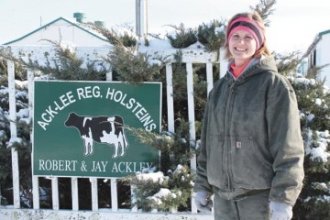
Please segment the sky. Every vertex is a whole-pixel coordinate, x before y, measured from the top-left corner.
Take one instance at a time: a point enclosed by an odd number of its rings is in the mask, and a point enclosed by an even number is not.
[[[0,0],[0,44],[2,44],[18,38],[33,31],[41,26],[61,17],[74,21],[73,13],[77,12],[81,12],[85,14],[85,21],[103,21],[108,29],[114,26],[134,26],[135,22],[135,0],[20,0]],[[270,49],[277,52],[282,53],[297,51],[305,52],[319,32],[330,30],[330,1],[326,0],[277,0],[274,13],[269,18],[271,22],[267,30],[267,38]],[[235,13],[249,11],[251,6],[255,6],[260,0],[148,0],[148,32],[153,34],[164,33],[174,30],[167,25],[179,25],[182,23],[187,27],[195,28],[204,23],[206,24],[214,20],[229,20]]]

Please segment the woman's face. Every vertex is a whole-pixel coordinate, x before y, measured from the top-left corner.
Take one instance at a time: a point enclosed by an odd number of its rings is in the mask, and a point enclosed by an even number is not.
[[[235,65],[238,66],[242,65],[251,59],[254,54],[255,54],[257,45],[256,41],[250,33],[244,30],[238,30],[234,32],[229,40],[229,50],[231,54],[234,59]]]

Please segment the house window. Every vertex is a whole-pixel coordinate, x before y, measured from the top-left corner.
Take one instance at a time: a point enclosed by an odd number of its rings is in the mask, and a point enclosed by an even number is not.
[[[316,66],[316,49],[314,49],[313,53],[313,57],[312,61],[313,67]]]
[[[308,67],[311,68],[316,66],[316,50],[314,49],[310,54],[309,56]]]

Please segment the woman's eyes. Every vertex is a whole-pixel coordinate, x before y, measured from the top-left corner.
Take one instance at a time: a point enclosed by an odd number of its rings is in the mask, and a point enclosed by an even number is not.
[[[238,35],[233,35],[233,39],[239,39],[241,37]]]
[[[247,40],[251,40],[253,38],[250,36],[245,36],[244,39]]]
[[[241,37],[239,35],[235,35],[235,33],[232,38],[235,40],[239,40],[242,39],[246,41],[249,41],[253,39],[252,36],[248,35]]]

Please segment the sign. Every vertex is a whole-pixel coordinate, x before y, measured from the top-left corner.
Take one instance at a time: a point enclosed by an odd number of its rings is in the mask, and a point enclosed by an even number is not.
[[[33,174],[41,176],[67,176],[90,177],[122,177],[159,165],[159,154],[157,150],[150,146],[143,144],[130,132],[129,128],[142,128],[147,131],[154,132],[160,132],[161,116],[161,83],[145,83],[134,85],[125,83],[113,82],[62,81],[35,81],[34,85],[33,154]]]

